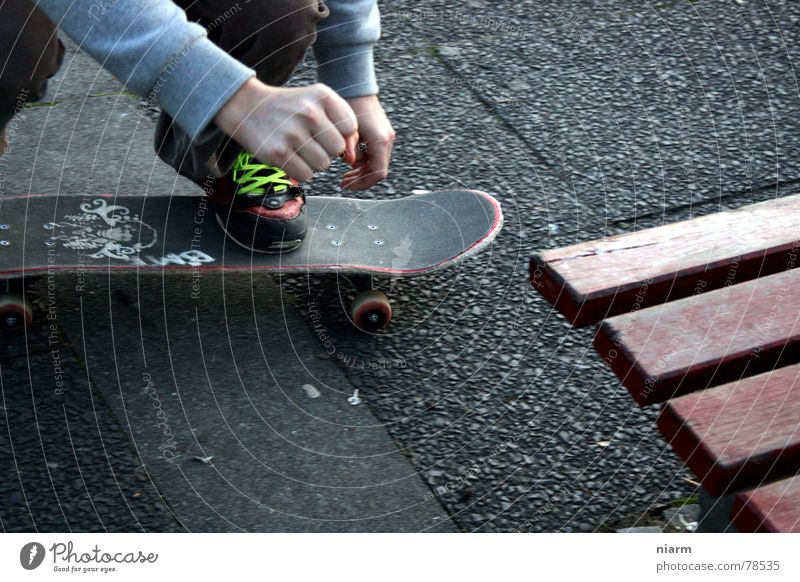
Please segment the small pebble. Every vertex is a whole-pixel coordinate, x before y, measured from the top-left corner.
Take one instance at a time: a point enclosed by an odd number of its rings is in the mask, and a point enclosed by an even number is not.
[[[308,397],[314,399],[320,397],[321,395],[320,391],[314,386],[310,384],[302,384],[302,388]]]

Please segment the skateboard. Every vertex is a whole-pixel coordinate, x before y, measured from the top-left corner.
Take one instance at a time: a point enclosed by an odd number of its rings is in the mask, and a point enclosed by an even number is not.
[[[131,271],[156,273],[217,270],[234,271],[262,271],[275,274],[336,273],[350,281],[358,292],[351,306],[352,320],[361,330],[378,331],[390,321],[393,311],[386,295],[373,287],[373,276],[404,277],[416,276],[447,268],[488,247],[502,226],[501,205],[491,196],[478,190],[422,192],[398,199],[374,200],[316,196],[307,198],[308,228],[305,240],[298,249],[282,254],[255,253],[245,249],[224,234],[207,197],[151,195],[141,196],[84,196],[38,195],[0,197],[0,329],[7,332],[21,331],[32,324],[33,310],[18,285],[23,278],[72,274],[80,279],[87,271]]]

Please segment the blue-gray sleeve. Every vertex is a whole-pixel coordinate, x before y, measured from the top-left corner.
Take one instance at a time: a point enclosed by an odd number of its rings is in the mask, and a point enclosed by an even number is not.
[[[331,87],[344,97],[354,97],[378,93],[378,87],[374,71],[373,56],[373,48],[380,35],[380,18],[376,0],[328,0],[326,3],[330,10],[330,16],[318,24],[318,35],[314,50],[318,65],[318,79]]]
[[[82,48],[134,92],[148,99],[168,113],[191,136],[196,136],[210,123],[223,104],[255,73],[208,40],[204,28],[187,20],[184,12],[170,0],[37,0],[37,4],[49,18]]]

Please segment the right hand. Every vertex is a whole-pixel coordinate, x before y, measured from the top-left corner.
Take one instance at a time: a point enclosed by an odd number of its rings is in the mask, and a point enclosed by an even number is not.
[[[215,115],[214,121],[218,127],[263,163],[283,168],[289,176],[301,182],[311,180],[315,172],[327,169],[335,157],[339,156],[349,163],[355,160],[358,137],[356,117],[349,105],[330,88],[321,83],[299,88],[271,87],[251,77]]]

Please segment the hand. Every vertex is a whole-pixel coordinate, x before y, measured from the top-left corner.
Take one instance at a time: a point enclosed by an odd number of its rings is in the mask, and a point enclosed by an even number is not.
[[[344,174],[340,187],[352,190],[364,190],[387,178],[393,144],[396,136],[395,132],[382,107],[376,95],[361,97],[351,98],[347,100],[357,119],[360,144],[355,153],[355,158],[351,159],[345,154],[344,159],[353,169]]]
[[[220,110],[213,120],[218,127],[263,163],[283,168],[289,176],[301,182],[311,180],[315,171],[326,170],[338,155],[346,160],[355,160],[358,137],[356,116],[350,106],[329,87],[319,84],[298,88],[271,87],[251,77]]]

